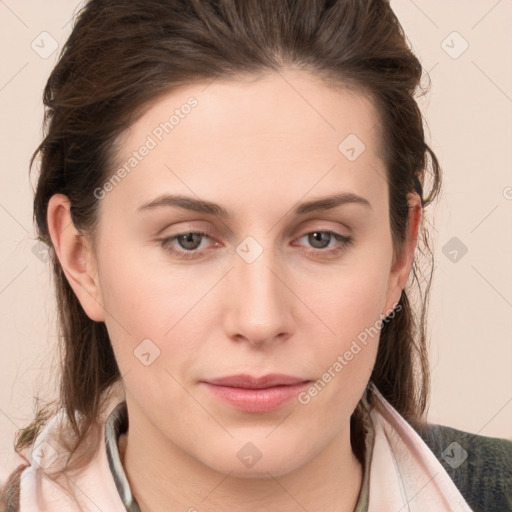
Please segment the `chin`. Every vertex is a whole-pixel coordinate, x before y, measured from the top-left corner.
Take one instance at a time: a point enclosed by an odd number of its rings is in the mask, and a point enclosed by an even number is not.
[[[213,453],[211,460],[201,460],[202,463],[208,466],[212,469],[223,474],[229,474],[233,477],[247,479],[258,479],[282,476],[292,472],[298,469],[308,462],[308,456],[307,449],[303,446],[303,452],[298,455],[296,447],[298,443],[293,443],[288,447],[282,445],[278,446],[267,445],[266,448],[260,445],[261,449],[251,442],[244,443],[237,443],[235,449],[231,448],[222,453]]]

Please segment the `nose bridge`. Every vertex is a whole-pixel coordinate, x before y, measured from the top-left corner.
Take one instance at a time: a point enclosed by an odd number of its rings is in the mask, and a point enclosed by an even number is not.
[[[279,273],[278,267],[280,266],[276,256],[275,251],[269,241],[264,248],[262,241],[258,241],[252,237],[248,237],[236,247],[239,258],[235,266],[235,274],[237,279],[240,279],[242,293],[246,295],[245,299],[246,303],[254,302],[253,306],[261,309],[265,309],[272,305],[271,303],[276,302],[275,307],[280,302],[277,297],[281,295],[282,282],[275,276]],[[266,240],[270,240],[269,236]]]
[[[248,237],[235,248],[237,253],[234,268],[230,275],[232,291],[232,301],[231,305],[234,321],[231,327],[235,334],[248,338],[254,343],[259,342],[270,341],[280,334],[287,332],[290,327],[289,323],[290,313],[289,294],[284,283],[285,279],[280,275],[282,267],[274,250],[269,246],[263,246],[263,242],[252,237]]]

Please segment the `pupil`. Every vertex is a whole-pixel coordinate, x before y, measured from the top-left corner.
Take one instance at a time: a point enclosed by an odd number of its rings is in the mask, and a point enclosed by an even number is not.
[[[201,235],[196,233],[189,233],[181,236],[182,240],[183,241],[185,245],[181,244],[183,248],[188,249],[194,249],[198,247],[200,243],[201,239]],[[194,237],[198,237],[197,243],[194,243],[193,240]],[[187,245],[189,244],[193,245],[191,246]]]
[[[313,237],[313,241],[312,245],[315,246],[319,241],[321,247],[326,247],[325,243],[323,245],[322,242],[322,238],[324,238],[324,243],[325,242],[327,242],[327,246],[328,244],[330,239],[330,235],[329,233],[321,232],[315,232],[309,235]],[[327,239],[326,241],[325,239],[326,237]]]

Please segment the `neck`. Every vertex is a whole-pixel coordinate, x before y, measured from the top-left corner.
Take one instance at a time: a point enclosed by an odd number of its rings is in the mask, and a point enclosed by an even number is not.
[[[362,482],[363,471],[361,465],[353,453],[350,444],[350,427],[343,430],[319,453],[304,465],[284,475],[276,477],[269,473],[267,478],[243,478],[221,473],[203,464],[183,451],[162,434],[149,422],[138,423],[130,418],[130,430],[119,438],[120,457],[132,492],[142,512],[225,512],[235,510],[250,510],[254,512],[266,512],[273,509],[282,512],[293,512],[307,510],[321,510],[327,512],[354,512]]]

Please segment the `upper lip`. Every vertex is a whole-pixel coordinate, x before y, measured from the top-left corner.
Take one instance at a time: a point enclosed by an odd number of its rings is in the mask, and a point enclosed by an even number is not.
[[[231,387],[253,389],[261,389],[281,385],[292,385],[305,382],[308,380],[307,379],[281,374],[269,374],[258,377],[245,374],[234,375],[207,380],[206,382],[214,385]]]

